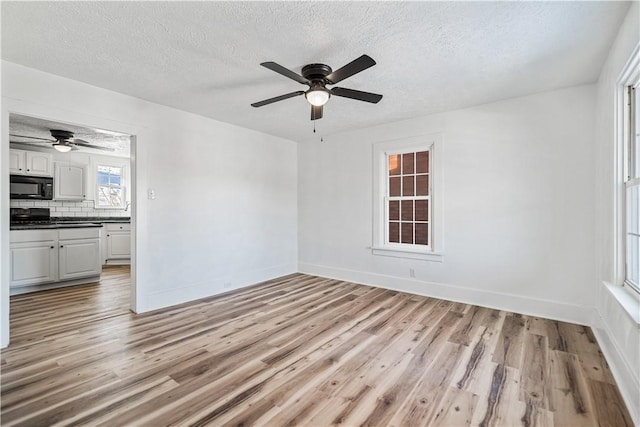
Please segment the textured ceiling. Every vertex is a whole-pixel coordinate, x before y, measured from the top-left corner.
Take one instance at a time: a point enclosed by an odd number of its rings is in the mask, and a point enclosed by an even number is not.
[[[299,73],[303,65],[316,62],[326,63],[336,69],[364,53],[376,59],[377,65],[340,83],[339,86],[384,94],[383,100],[376,105],[335,97],[325,107],[324,118],[316,123],[322,135],[434,113],[557,88],[594,82],[630,3],[624,2],[144,2],[2,2],[2,56],[5,60],[238,125],[298,141],[313,137],[308,103],[302,96],[255,109],[249,103],[306,88],[258,65],[263,61],[274,61]]]
[[[96,146],[104,147],[112,149],[114,151],[108,151],[82,146],[75,146],[74,150],[92,153],[122,157],[130,157],[130,136],[126,134],[50,121],[11,113],[9,120],[10,142],[18,144],[35,146],[54,149],[50,142],[38,140],[33,138],[41,138],[53,140],[50,131],[52,129],[69,131],[73,133],[74,137],[85,141]]]

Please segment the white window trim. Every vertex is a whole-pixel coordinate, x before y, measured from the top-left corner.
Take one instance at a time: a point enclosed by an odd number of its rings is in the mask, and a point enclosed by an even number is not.
[[[627,86],[637,84],[640,80],[640,43],[635,48],[629,60],[618,78],[615,95],[615,132],[616,142],[615,146],[614,183],[615,230],[614,243],[614,278],[616,285],[625,289],[636,301],[640,302],[640,294],[632,287],[625,284],[626,253],[625,249],[626,231],[626,208],[625,203],[627,186],[626,179],[628,166],[625,159],[626,149],[625,120],[628,114],[627,106],[625,104]]]
[[[117,209],[115,210],[125,209],[128,203],[130,203],[130,197],[129,186],[130,182],[128,174],[128,166],[127,162],[122,162],[115,160],[111,160],[98,159],[92,167],[94,190],[95,194],[94,201],[94,209],[98,210],[101,209]],[[122,169],[121,181],[123,186],[122,192],[123,196],[123,203],[119,206],[107,206],[99,204],[99,186],[97,180],[98,166],[113,167],[117,167]]]
[[[372,254],[377,255],[431,261],[442,262],[444,245],[443,238],[442,161],[443,154],[442,145],[442,135],[438,133],[418,136],[377,143],[373,145],[373,233]],[[430,246],[385,243],[387,239],[385,233],[386,227],[385,220],[386,205],[387,153],[418,152],[429,148],[430,154],[430,168],[429,172],[430,190],[431,225]]]

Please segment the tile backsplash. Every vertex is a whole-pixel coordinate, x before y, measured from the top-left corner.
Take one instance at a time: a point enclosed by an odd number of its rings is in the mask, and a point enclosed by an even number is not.
[[[14,208],[29,207],[35,207],[50,208],[50,213],[52,217],[129,217],[131,213],[130,209],[126,210],[120,209],[94,209],[94,200],[76,201],[40,201],[18,200],[10,200],[10,207]]]

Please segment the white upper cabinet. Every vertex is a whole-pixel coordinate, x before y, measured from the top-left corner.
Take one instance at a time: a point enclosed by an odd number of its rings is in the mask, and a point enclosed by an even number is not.
[[[52,166],[53,162],[51,154],[38,152],[34,152],[26,151],[26,173],[29,175],[48,176],[52,176]]]
[[[10,174],[25,174],[26,169],[25,165],[26,159],[25,152],[20,150],[16,150],[10,149]]]
[[[43,176],[52,176],[53,155],[47,153],[10,149],[10,173],[13,174]]]
[[[54,200],[84,200],[86,197],[86,167],[82,165],[63,163],[56,163],[55,166],[54,191]]]

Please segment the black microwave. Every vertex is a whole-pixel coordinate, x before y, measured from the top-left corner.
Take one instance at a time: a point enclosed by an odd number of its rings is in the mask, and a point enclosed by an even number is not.
[[[53,200],[53,178],[47,177],[26,176],[20,175],[10,175],[10,199],[17,199],[42,200]]]

